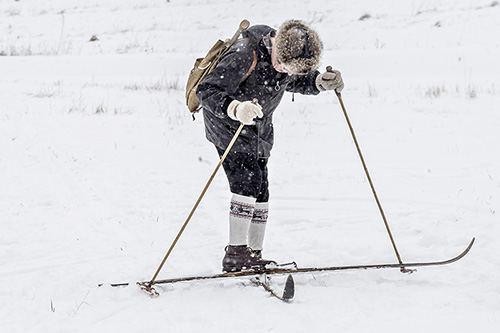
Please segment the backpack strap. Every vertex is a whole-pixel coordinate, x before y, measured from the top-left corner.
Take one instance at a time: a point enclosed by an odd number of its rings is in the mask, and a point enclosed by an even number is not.
[[[241,83],[245,81],[250,75],[255,68],[257,63],[257,55],[255,51],[249,38],[243,38],[239,40],[243,40],[247,41],[252,49],[253,53],[253,61],[250,68],[241,81]]]

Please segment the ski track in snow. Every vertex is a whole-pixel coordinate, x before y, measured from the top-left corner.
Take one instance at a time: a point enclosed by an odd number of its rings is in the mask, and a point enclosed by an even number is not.
[[[498,87],[500,47],[498,39],[500,7],[496,1],[316,1],[129,0],[4,1],[0,1],[0,234],[0,325],[2,332],[133,332],[159,330],[170,332],[226,331],[271,332],[496,332],[500,321],[499,246],[500,161],[496,153],[500,128]],[[116,289],[102,283],[150,280],[217,163],[215,149],[205,140],[201,115],[193,122],[184,104],[184,82],[195,58],[203,55],[217,38],[229,37],[244,16],[253,24],[277,26],[289,19],[302,19],[318,30],[325,47],[322,68],[330,64],[342,71],[346,86],[342,96],[402,258],[407,262],[443,260],[457,255],[476,236],[476,243],[467,257],[449,266],[420,268],[416,274],[404,275],[395,270],[353,271],[296,275],[296,296],[291,304],[280,303],[244,278],[181,283],[157,287],[162,296],[152,300],[133,285]],[[286,95],[275,115],[276,142],[270,162],[271,205],[265,255],[280,262],[294,260],[301,266],[322,266],[393,263],[397,261],[335,95],[326,93],[313,97]],[[158,278],[218,273],[227,236],[228,184],[219,173]],[[284,285],[285,275],[271,280],[278,291]]]

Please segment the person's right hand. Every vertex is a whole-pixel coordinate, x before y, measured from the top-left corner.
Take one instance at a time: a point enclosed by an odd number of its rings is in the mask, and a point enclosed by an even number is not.
[[[261,118],[263,116],[262,107],[255,101],[247,101],[241,102],[234,99],[229,105],[227,110],[227,114],[231,119],[239,121],[245,125],[249,125],[253,124],[253,121],[255,117]]]

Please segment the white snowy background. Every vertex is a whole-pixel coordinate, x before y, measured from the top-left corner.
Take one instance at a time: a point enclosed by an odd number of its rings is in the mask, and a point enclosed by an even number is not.
[[[297,0],[224,0],[0,0],[0,331],[5,332],[231,332],[498,332],[500,321],[500,206],[500,120],[499,115],[500,3],[490,0],[355,0],[351,1]],[[296,275],[296,296],[291,304],[280,302],[244,278],[158,286],[161,296],[152,300],[134,285],[122,288],[96,287],[100,283],[150,280],[219,160],[214,148],[205,139],[201,116],[193,122],[184,104],[184,82],[195,58],[203,55],[216,39],[230,37],[242,19],[277,27],[288,19],[301,19],[320,32],[325,48],[321,68],[331,65],[342,71],[346,86],[342,95],[404,262],[443,260],[459,254],[474,236],[477,242],[465,259],[447,266],[422,268],[408,276],[396,270],[353,271]],[[279,261],[295,260],[300,266],[398,263],[334,93],[316,96],[286,95],[275,116],[276,143],[270,163],[271,208],[264,255]],[[223,173],[219,173],[158,278],[219,273],[227,235],[229,190]],[[280,289],[286,277],[273,277],[273,285]]]

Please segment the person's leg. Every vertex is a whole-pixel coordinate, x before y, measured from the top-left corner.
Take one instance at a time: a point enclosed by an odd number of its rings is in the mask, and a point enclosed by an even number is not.
[[[263,170],[261,169],[260,160],[256,155],[248,153],[230,151],[226,157],[222,165],[229,183],[231,193],[247,197],[251,197],[256,199],[263,195],[261,191],[263,176]],[[223,150],[217,149],[220,157],[224,152]],[[267,189],[267,184],[265,188]]]
[[[256,199],[251,197],[244,196],[233,193],[230,204],[229,225],[229,245],[234,246],[247,245],[247,240],[250,223],[254,215],[254,211]]]
[[[262,256],[263,244],[267,223],[268,218],[269,206],[268,174],[267,163],[268,159],[262,158],[258,160],[259,167],[261,171],[261,187],[256,202],[252,219],[250,225],[248,235],[248,246],[253,250],[254,254],[260,258]]]
[[[232,195],[230,204],[229,225],[229,245],[233,246],[240,245],[247,245],[249,226],[254,214],[255,203],[261,188],[262,171],[259,165],[257,157],[252,154],[237,152],[229,152],[223,164],[224,171],[228,180]],[[220,156],[224,153],[221,149],[217,149]]]
[[[226,253],[223,259],[223,271],[232,271],[241,270],[242,268],[261,267],[272,262],[263,260],[254,256],[248,248],[248,235],[250,224],[254,216],[255,207],[257,198],[261,196],[262,170],[255,155],[246,153],[236,152],[230,152],[227,156],[223,164],[232,194],[229,218],[229,243],[226,249]],[[223,155],[223,151],[218,149],[219,155]]]
[[[251,220],[248,233],[248,245],[257,256],[260,257],[262,256],[263,244],[267,223],[269,203],[267,202],[264,203],[256,203],[252,220]]]

